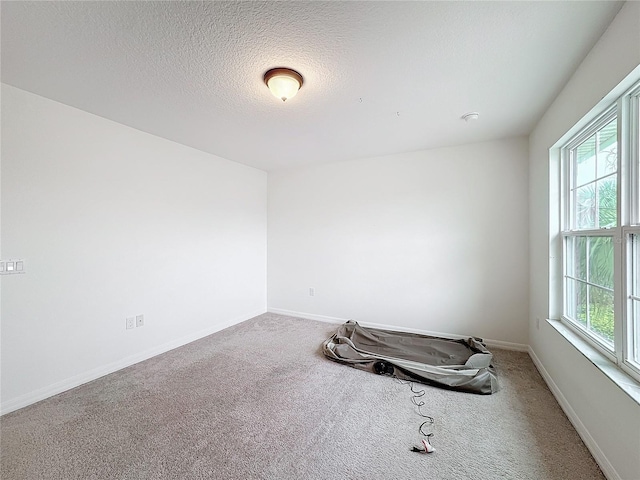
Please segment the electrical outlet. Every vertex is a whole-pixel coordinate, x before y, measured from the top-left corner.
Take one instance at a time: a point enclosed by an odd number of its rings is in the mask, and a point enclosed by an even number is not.
[[[126,329],[133,329],[135,326],[135,318],[133,317],[126,317]]]
[[[135,317],[136,327],[140,327],[144,326],[144,317],[141,313],[141,315],[138,315]]]
[[[536,329],[539,330],[540,326],[540,318],[538,317],[536,317]]]
[[[315,288],[311,287],[309,289],[309,296],[315,296]]]

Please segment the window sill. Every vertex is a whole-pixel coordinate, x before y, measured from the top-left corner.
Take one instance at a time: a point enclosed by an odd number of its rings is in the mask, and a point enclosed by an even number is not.
[[[560,321],[547,319],[548,323],[598,369],[640,406],[640,383],[620,369],[615,364]]]

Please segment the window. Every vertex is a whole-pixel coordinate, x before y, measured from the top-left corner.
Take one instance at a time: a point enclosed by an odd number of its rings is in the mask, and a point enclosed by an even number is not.
[[[561,152],[562,166],[562,189],[563,291],[563,321],[635,378],[640,379],[640,156],[640,83],[616,100],[613,105],[564,145]]]

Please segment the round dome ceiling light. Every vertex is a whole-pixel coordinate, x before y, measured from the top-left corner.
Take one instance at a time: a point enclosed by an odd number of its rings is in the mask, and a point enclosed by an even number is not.
[[[477,112],[471,112],[463,115],[461,118],[467,122],[472,121],[478,120],[479,118],[479,113]]]
[[[264,81],[273,95],[284,102],[297,94],[303,83],[303,77],[297,72],[288,68],[274,68],[267,71],[264,75]]]

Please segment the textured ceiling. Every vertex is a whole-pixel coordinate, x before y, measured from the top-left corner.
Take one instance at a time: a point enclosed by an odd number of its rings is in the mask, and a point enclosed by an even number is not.
[[[2,82],[228,159],[266,170],[481,141],[529,133],[546,108],[622,6],[619,2],[348,2],[16,2],[2,1]],[[262,81],[263,72],[278,65],[297,69],[306,81],[298,96],[284,104],[272,96]],[[480,121],[465,123],[460,117],[469,111],[480,111]]]

